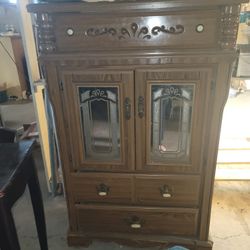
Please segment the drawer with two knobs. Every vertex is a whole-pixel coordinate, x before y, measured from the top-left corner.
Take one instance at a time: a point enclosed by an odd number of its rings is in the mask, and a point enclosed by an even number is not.
[[[71,195],[73,196],[75,203],[98,203],[129,204],[155,206],[166,206],[189,207],[198,207],[199,203],[200,177],[195,175],[184,176],[182,175],[152,175],[134,174],[98,173],[81,173],[72,175],[71,182]]]

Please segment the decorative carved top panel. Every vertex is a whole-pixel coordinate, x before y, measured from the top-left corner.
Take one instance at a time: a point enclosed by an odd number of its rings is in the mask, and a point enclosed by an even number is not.
[[[110,35],[119,39],[120,40],[127,39],[131,39],[135,38],[135,37],[144,39],[148,39],[148,40],[152,38],[152,36],[156,36],[160,34],[160,33],[171,34],[175,35],[180,34],[184,32],[184,26],[179,24],[174,27],[174,26],[169,27],[169,28],[164,25],[159,26],[155,26],[151,29],[150,29],[146,26],[138,27],[140,26],[136,23],[131,23],[130,28],[122,27],[117,29],[117,28],[110,27],[100,28],[88,28],[86,32],[85,33],[86,36],[93,37],[106,35]]]
[[[170,48],[186,49],[190,48],[194,49],[201,48],[219,48],[218,39],[219,28],[218,21],[220,17],[220,9],[214,10],[206,10],[178,12],[173,14],[167,13],[164,15],[148,15],[148,12],[143,15],[129,14],[120,16],[118,12],[114,15],[86,16],[79,13],[71,14],[73,13],[57,14],[54,17],[54,22],[57,50],[65,52],[100,50],[116,50],[120,51],[124,49],[129,49]]]
[[[38,32],[39,50],[43,53],[79,52],[84,51],[118,51],[130,49],[159,49],[163,48],[174,49],[230,49],[234,48],[237,34],[238,24],[238,5],[233,6],[226,6],[215,9],[191,10],[171,13],[171,12],[159,15],[151,15],[145,12],[145,15],[133,13],[121,14],[111,15],[84,15],[80,13],[48,13],[38,14]]]

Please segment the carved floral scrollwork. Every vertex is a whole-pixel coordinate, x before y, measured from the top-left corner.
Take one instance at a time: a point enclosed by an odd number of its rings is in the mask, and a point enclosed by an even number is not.
[[[184,32],[184,27],[181,25],[177,25],[174,27],[167,28],[163,25],[161,26],[157,26],[152,28],[152,31],[151,31],[153,35],[158,35],[161,31],[162,33],[175,34],[180,34]]]
[[[178,97],[182,96],[181,95],[180,92],[178,88],[170,87],[166,88],[164,88],[162,92],[163,95]]]
[[[107,98],[107,94],[102,90],[98,89],[94,90],[93,90],[90,96],[91,98],[94,97],[103,97]]]
[[[89,28],[85,33],[86,36],[93,37],[105,35],[110,35],[118,37],[119,40],[130,38],[135,38],[135,37],[144,39],[148,39],[148,40],[152,38],[152,36],[156,36],[160,34],[160,33],[175,34],[180,34],[184,32],[184,26],[180,25],[173,26],[168,28],[163,25],[161,26],[157,26],[153,27],[150,31],[148,27],[144,26],[140,28],[138,24],[136,23],[132,23],[130,27],[131,28],[127,28],[123,27],[119,29],[113,28],[114,27],[108,28],[107,27],[101,28]]]
[[[117,33],[117,31],[113,28],[108,28],[98,29],[90,28],[86,31],[86,35],[89,36],[99,36],[103,35],[108,34],[115,36]]]

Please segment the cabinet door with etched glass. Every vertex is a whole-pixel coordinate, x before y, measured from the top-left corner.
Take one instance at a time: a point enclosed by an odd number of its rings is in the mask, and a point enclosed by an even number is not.
[[[191,126],[195,92],[195,85],[191,83],[181,83],[175,82],[163,83],[151,82],[149,88],[151,100],[151,105],[149,106],[151,119],[150,144],[151,148],[149,157],[152,162],[159,163],[163,163],[169,160],[181,162],[188,162],[190,156],[191,136]]]
[[[175,70],[171,71],[167,70],[161,71],[137,71],[136,76],[136,81],[139,86],[136,86],[137,110],[136,125],[137,133],[137,151],[142,153],[137,158],[137,169],[160,170],[171,172],[191,172],[198,171],[200,164],[200,158],[202,135],[202,127],[203,117],[202,110],[206,98],[201,90],[207,87],[205,83],[206,74],[197,71],[193,72],[182,70],[183,71]]]
[[[66,90],[64,94],[66,108],[69,125],[69,132],[71,147],[71,153],[73,156],[73,167],[79,169],[86,169],[109,170],[115,169],[126,170],[133,168],[134,164],[134,153],[133,149],[134,141],[134,122],[133,118],[134,114],[133,87],[133,73],[127,72],[94,72],[91,71],[83,73],[64,74]]]

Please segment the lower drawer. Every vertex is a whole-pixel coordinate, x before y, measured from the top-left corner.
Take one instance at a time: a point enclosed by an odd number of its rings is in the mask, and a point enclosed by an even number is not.
[[[111,232],[130,233],[163,235],[182,236],[195,236],[197,231],[197,226],[198,210],[189,208],[165,208],[143,207],[115,206],[105,206],[83,205],[76,205],[76,211],[78,227],[78,231],[91,232]]]

